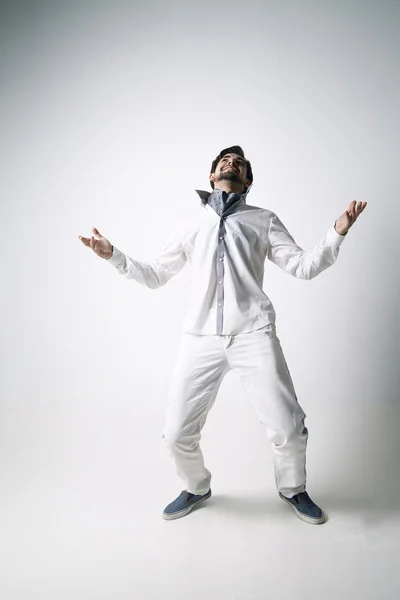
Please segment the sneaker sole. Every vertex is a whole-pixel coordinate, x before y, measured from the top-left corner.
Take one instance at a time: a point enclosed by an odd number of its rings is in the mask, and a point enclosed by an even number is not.
[[[325,522],[325,516],[323,512],[321,517],[317,518],[310,517],[301,513],[301,512],[297,510],[296,506],[291,503],[288,499],[279,492],[279,497],[295,510],[296,515],[302,520],[308,523],[313,524],[321,524]]]
[[[175,519],[180,518],[187,515],[191,510],[203,502],[207,500],[211,497],[211,489],[203,498],[195,502],[184,509],[173,513],[167,513],[163,512],[162,515],[163,519],[167,520],[171,520]]]

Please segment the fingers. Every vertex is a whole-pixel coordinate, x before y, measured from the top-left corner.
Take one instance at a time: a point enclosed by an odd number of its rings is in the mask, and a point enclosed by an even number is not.
[[[100,233],[97,228],[93,227],[91,231],[95,234],[92,237],[93,240],[95,236],[100,238],[104,237]],[[85,245],[90,246],[91,238],[86,238],[82,236],[78,236],[79,238]]]
[[[86,238],[82,236],[78,236],[81,241],[82,241],[85,246],[90,246],[90,239],[88,238]]]
[[[97,243],[98,245],[98,240],[99,240],[103,237],[97,229],[93,227],[92,230],[94,234],[90,238],[86,238],[82,236],[78,236],[79,238],[85,246],[90,247],[97,255],[96,249]]]
[[[97,239],[96,241],[93,235],[91,238],[86,238],[82,236],[78,236],[79,238],[85,246],[89,247],[97,254],[96,249]]]
[[[355,207],[356,205],[356,201],[352,201],[349,206],[348,211],[350,215],[351,218],[353,218],[354,214]]]
[[[365,208],[367,204],[366,202],[358,202],[358,203],[354,208],[356,218],[358,217]]]
[[[363,202],[359,201],[358,204],[356,201],[352,201],[349,206],[348,210],[346,212],[349,217],[351,221],[351,224],[353,224],[361,213],[365,208],[367,206],[367,202]]]

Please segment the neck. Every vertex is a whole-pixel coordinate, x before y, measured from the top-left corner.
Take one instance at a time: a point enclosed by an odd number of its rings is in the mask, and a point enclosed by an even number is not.
[[[214,186],[214,190],[219,189],[228,193],[233,193],[240,194],[244,193],[244,188],[243,184],[238,183],[229,181],[222,181],[215,185]]]

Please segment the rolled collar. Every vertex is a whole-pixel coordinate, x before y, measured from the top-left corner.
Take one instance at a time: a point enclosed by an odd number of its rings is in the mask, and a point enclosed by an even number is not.
[[[195,191],[201,199],[201,203],[203,206],[207,205],[209,197],[215,190],[211,191],[202,190],[198,190],[196,189]],[[246,192],[245,192],[239,195],[241,196],[241,201],[246,202],[246,199],[249,192],[252,186],[252,184],[251,183]]]

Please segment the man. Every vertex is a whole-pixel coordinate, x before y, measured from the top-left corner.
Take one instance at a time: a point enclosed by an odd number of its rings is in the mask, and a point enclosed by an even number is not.
[[[105,259],[121,274],[151,288],[162,286],[189,262],[192,275],[191,296],[181,342],[171,379],[163,437],[184,486],[183,491],[164,509],[163,517],[169,520],[184,516],[211,496],[211,474],[205,467],[199,443],[202,429],[224,376],[230,369],[237,373],[260,421],[265,424],[267,436],[272,444],[276,485],[280,498],[292,506],[298,517],[309,523],[320,524],[325,521],[325,514],[311,499],[306,490],[306,448],[308,437],[304,412],[300,406],[276,331],[274,306],[263,290],[264,263],[267,258],[294,277],[311,280],[335,262],[345,236],[367,204],[353,201],[313,249],[307,252],[298,246],[275,213],[259,207],[248,205],[246,200],[253,181],[252,169],[240,146],[232,146],[221,151],[212,164],[209,178],[213,192],[196,190],[201,200],[196,213],[179,221],[176,230],[160,256],[151,263],[138,262],[116,248],[94,228],[92,238],[78,237],[99,256]]]

